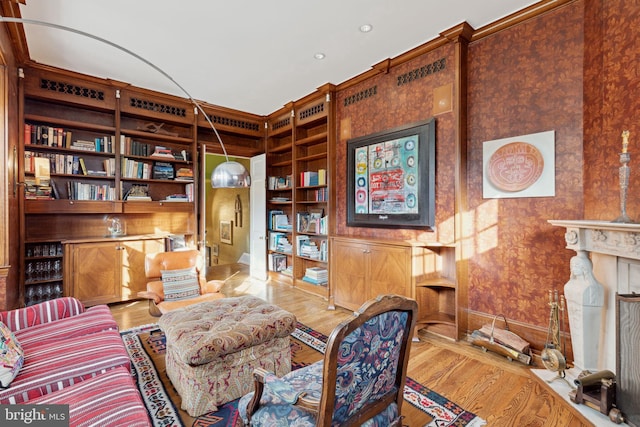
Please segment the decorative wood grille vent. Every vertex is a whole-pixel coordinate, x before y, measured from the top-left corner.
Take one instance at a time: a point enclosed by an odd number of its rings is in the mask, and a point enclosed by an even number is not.
[[[324,102],[323,102],[316,105],[310,107],[304,110],[300,111],[299,116],[300,120],[304,120],[309,118],[317,114],[322,114],[325,110],[324,106]]]
[[[344,101],[344,106],[346,107],[374,96],[377,95],[377,86],[375,86],[365,89],[353,95],[346,97]]]
[[[271,127],[273,131],[276,131],[281,128],[289,126],[291,122],[290,117],[287,117],[283,119],[273,123]]]
[[[186,116],[186,109],[184,108],[159,103],[152,101],[131,97],[129,103],[131,107],[159,113],[167,114],[183,118],[187,117]]]
[[[397,86],[401,86],[407,84],[425,77],[429,75],[434,74],[443,70],[446,68],[446,58],[442,58],[434,62],[408,72],[397,77]]]
[[[249,130],[255,132],[260,132],[260,124],[258,123],[241,120],[233,119],[225,117],[220,116],[210,115],[209,118],[214,124],[218,124],[223,126],[232,127],[245,130]]]
[[[41,79],[40,84],[41,89],[80,97],[89,99],[93,99],[103,101],[106,99],[103,91],[101,91],[72,84],[57,81],[48,79]]]

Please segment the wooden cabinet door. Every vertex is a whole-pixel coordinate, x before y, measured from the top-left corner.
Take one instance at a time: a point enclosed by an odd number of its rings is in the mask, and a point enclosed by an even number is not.
[[[368,299],[367,267],[368,251],[368,245],[351,242],[347,242],[335,240],[332,248],[331,265],[331,285],[335,304],[349,309],[356,310]]]
[[[90,243],[73,244],[71,248],[71,285],[72,295],[88,306],[115,302],[120,300],[121,254],[119,242],[94,242]]]
[[[410,265],[410,249],[408,248],[389,245],[375,245],[373,244],[369,246],[368,260],[369,264],[369,278],[367,286],[368,294],[367,299],[371,299],[383,294],[396,294],[408,297],[411,297]]]
[[[121,252],[121,300],[124,301],[137,298],[137,292],[146,290],[146,280],[144,267],[146,254],[164,251],[164,242],[161,238],[151,240],[142,240],[122,241],[120,245],[122,249]]]

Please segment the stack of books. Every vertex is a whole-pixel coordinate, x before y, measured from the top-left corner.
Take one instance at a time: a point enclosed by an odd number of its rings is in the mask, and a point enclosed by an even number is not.
[[[181,167],[176,171],[176,175],[175,179],[176,181],[180,181],[193,182],[194,179],[193,174],[193,169],[185,167]]]
[[[174,155],[173,155],[171,150],[166,147],[160,146],[156,146],[153,153],[152,153],[150,157],[160,157],[164,158],[175,159]]]
[[[328,281],[328,272],[325,268],[319,267],[311,267],[306,269],[305,274],[302,280],[316,285],[325,285]]]
[[[314,241],[308,239],[307,236],[297,236],[297,249],[298,255],[307,258],[319,260],[320,258],[320,251],[317,245]]]
[[[187,194],[172,194],[167,196],[164,200],[164,201],[171,202],[190,202],[189,198]]]

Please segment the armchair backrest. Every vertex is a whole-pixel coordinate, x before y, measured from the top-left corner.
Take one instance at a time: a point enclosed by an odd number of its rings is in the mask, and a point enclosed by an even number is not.
[[[395,403],[400,414],[409,355],[410,346],[417,315],[417,305],[416,301],[397,295],[383,295],[362,306],[354,319],[342,323],[335,328],[328,340],[324,361],[323,386],[317,422],[318,426],[338,425],[342,426],[359,425],[388,408],[391,404]]]
[[[145,255],[145,274],[147,279],[160,279],[162,270],[175,270],[196,267],[197,271],[200,272],[201,256],[197,249],[182,251],[153,253]]]

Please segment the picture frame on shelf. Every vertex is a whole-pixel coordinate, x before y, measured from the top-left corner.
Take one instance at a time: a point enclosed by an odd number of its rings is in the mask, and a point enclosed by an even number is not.
[[[233,245],[232,233],[233,233],[232,221],[222,220],[220,222],[220,242],[223,243]]]
[[[396,227],[433,229],[435,223],[435,118],[430,119],[381,132],[348,140],[347,145],[347,226],[368,227]]]

